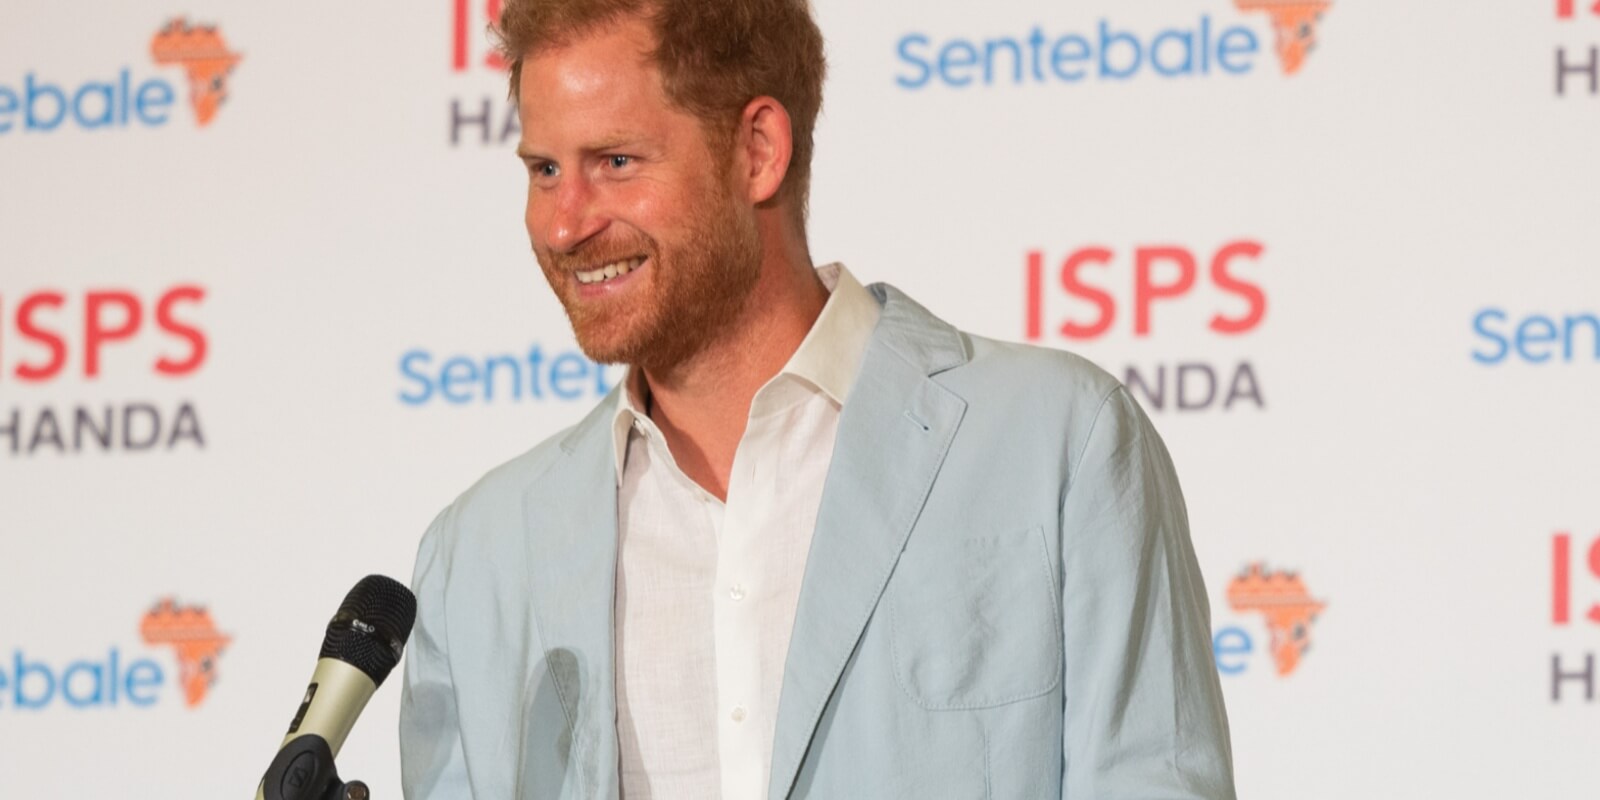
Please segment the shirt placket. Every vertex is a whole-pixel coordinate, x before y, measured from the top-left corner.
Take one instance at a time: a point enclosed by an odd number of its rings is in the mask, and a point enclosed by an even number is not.
[[[759,727],[770,720],[774,710],[762,708],[761,676],[763,563],[761,557],[761,534],[765,521],[759,518],[760,510],[771,505],[759,493],[754,474],[771,452],[770,434],[758,417],[751,420],[736,452],[730,479],[723,526],[719,538],[714,603],[716,660],[718,665],[719,749],[724,800],[742,800],[763,797],[764,738]]]

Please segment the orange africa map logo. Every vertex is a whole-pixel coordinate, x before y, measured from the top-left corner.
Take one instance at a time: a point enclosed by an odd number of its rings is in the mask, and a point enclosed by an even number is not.
[[[1235,0],[1236,7],[1243,12],[1265,11],[1270,15],[1276,36],[1276,49],[1285,74],[1293,75],[1300,69],[1306,58],[1316,45],[1316,27],[1331,4],[1331,0]]]
[[[198,707],[218,678],[217,662],[224,649],[231,641],[231,637],[218,632],[208,611],[196,606],[178,607],[172,598],[165,598],[145,614],[139,628],[145,643],[152,645],[170,645],[175,649],[180,665],[180,679],[189,708]]]
[[[1311,647],[1311,626],[1326,606],[1325,602],[1313,599],[1304,583],[1298,575],[1286,571],[1268,572],[1260,562],[1249,565],[1246,571],[1233,579],[1227,590],[1228,604],[1236,612],[1259,612],[1265,617],[1270,633],[1272,654],[1280,677],[1290,675]]]
[[[229,49],[215,26],[191,27],[185,18],[175,18],[157,33],[151,41],[151,54],[157,65],[180,65],[186,70],[190,88],[190,101],[200,127],[208,125],[228,96],[227,79],[242,57]]]

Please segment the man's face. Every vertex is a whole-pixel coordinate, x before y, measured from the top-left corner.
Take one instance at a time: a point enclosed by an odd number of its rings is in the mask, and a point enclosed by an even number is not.
[[[582,350],[597,361],[666,369],[682,363],[724,332],[747,300],[756,278],[761,253],[753,209],[744,202],[731,175],[732,153],[714,153],[699,120],[668,102],[657,69],[646,60],[655,40],[643,21],[628,20],[585,35],[565,46],[547,49],[523,60],[519,99],[523,137],[519,150],[531,174],[525,220],[537,260],[570,318]]]

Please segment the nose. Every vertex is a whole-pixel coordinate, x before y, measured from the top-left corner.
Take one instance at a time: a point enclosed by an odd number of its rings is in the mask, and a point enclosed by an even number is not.
[[[607,219],[598,210],[597,198],[593,184],[581,176],[568,175],[545,197],[548,206],[540,225],[546,245],[557,252],[570,252],[605,228]],[[530,224],[535,221],[530,213]]]

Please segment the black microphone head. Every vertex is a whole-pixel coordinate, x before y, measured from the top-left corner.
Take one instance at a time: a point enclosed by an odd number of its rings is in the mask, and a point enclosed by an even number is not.
[[[358,582],[346,596],[337,613],[329,623],[319,658],[335,658],[358,668],[371,679],[376,686],[382,684],[391,670],[398,664],[415,619],[416,601],[411,591],[401,583],[381,575],[371,575]]]

